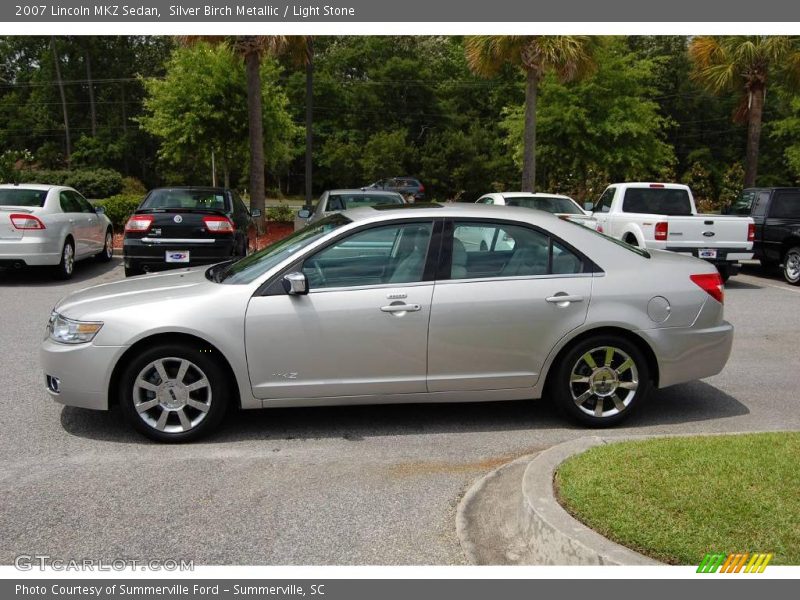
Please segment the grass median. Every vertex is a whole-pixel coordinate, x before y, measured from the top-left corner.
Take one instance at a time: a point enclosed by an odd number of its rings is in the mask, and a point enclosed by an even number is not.
[[[608,538],[658,560],[673,564],[698,564],[707,552],[773,552],[772,564],[800,565],[800,432],[716,436],[663,438],[598,446],[568,460],[558,468],[555,479],[556,492],[560,502],[575,517]]]

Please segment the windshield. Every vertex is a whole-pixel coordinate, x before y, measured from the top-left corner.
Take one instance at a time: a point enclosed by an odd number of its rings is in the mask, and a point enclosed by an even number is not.
[[[583,211],[579,208],[575,202],[567,198],[551,197],[532,197],[510,197],[506,198],[506,205],[511,206],[517,206],[527,208],[540,210],[556,214],[571,214],[584,215]]]
[[[684,189],[677,188],[628,188],[625,192],[623,204],[623,212],[633,213],[654,214],[669,216],[692,216],[692,207],[688,192]]]
[[[0,190],[0,206],[37,207],[43,207],[47,194],[47,190],[39,190],[19,188],[6,188]]]
[[[213,267],[207,272],[207,277],[217,282],[229,284],[243,284],[251,282],[294,254],[330,232],[352,221],[342,215],[336,214],[325,218],[296,232],[289,236],[273,243],[265,248],[234,263],[227,263]]]
[[[369,207],[378,205],[393,204],[404,204],[402,196],[393,194],[331,194],[328,200],[327,211],[343,210],[360,207]]]
[[[162,189],[152,190],[138,210],[147,209],[156,210],[161,209],[200,210],[228,211],[225,195],[221,190]]]

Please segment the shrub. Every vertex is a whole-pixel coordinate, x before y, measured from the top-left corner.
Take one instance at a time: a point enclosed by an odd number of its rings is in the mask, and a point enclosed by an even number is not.
[[[129,177],[123,177],[122,182],[122,188],[119,194],[128,195],[134,195],[139,194],[143,196],[147,193],[147,189],[143,183],[137,178],[128,176]]]
[[[72,187],[88,198],[105,198],[121,193],[123,186],[123,180],[121,174],[114,170],[99,168],[95,169],[55,170],[40,169],[22,170],[18,171],[17,178],[20,183],[39,183],[53,185],[63,185]]]
[[[137,208],[143,199],[143,195],[133,194],[120,194],[95,202],[94,205],[103,207],[106,215],[111,221],[116,231],[122,231],[126,222]]]
[[[268,221],[281,222],[293,222],[294,218],[294,210],[289,205],[281,204],[277,206],[269,207],[266,212],[266,217]]]

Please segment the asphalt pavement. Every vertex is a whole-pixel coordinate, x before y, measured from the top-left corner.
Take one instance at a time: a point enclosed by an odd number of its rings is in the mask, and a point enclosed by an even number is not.
[[[459,404],[280,409],[241,412],[230,416],[223,431],[199,443],[179,446],[156,445],[130,431],[119,415],[59,406],[48,397],[37,361],[49,311],[62,295],[89,285],[123,278],[121,263],[116,257],[111,264],[78,263],[72,282],[54,282],[42,271],[0,272],[0,412],[0,564],[10,564],[18,554],[44,554],[63,559],[101,558],[182,559],[201,564],[458,564],[466,562],[456,537],[454,516],[457,503],[474,480],[507,461],[592,432],[564,423],[547,401]],[[726,287],[726,317],[737,327],[732,357],[719,376],[659,391],[624,427],[603,432],[612,435],[800,429],[799,380],[800,291],[775,276],[765,276],[757,266],[749,266]]]

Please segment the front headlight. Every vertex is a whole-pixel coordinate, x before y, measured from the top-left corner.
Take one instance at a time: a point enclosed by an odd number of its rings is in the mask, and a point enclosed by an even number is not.
[[[104,324],[100,322],[88,322],[72,320],[65,317],[54,311],[50,317],[47,328],[50,339],[58,343],[73,344],[83,343],[92,341]]]

